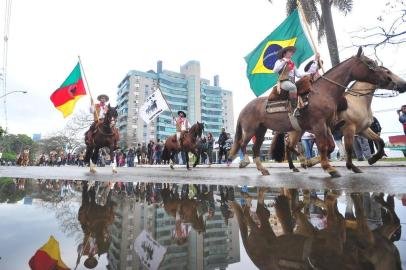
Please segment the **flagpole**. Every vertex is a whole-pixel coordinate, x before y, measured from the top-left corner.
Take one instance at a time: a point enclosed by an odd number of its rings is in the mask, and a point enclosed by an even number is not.
[[[91,106],[92,106],[95,112],[96,116],[96,121],[98,121],[99,117],[97,110],[95,107],[94,101],[92,96],[91,91],[89,87],[85,73],[81,60],[80,56],[78,54],[78,58],[81,69],[83,73],[84,81],[85,79],[86,86],[89,92],[91,102]]]
[[[313,49],[317,55],[318,52],[319,53],[315,44],[315,42],[311,33],[309,25],[306,18],[300,2],[301,1],[297,0],[297,3],[298,9],[303,19],[308,36],[310,37]],[[319,58],[318,63],[321,68],[324,74],[325,72],[323,65]]]

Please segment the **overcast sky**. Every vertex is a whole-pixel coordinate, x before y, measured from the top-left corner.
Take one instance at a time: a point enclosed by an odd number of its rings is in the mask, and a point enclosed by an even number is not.
[[[179,66],[190,60],[198,60],[201,64],[202,77],[212,80],[213,75],[220,74],[220,85],[224,88],[233,91],[235,120],[241,110],[254,96],[249,87],[248,81],[245,75],[246,65],[243,57],[249,53],[286,17],[284,1],[276,0],[272,5],[266,0],[138,0],[120,1],[40,0],[36,1],[22,0],[14,0],[12,4],[8,59],[8,91],[19,90],[27,90],[28,94],[13,94],[8,96],[8,128],[10,133],[40,133],[44,135],[63,127],[67,120],[53,106],[49,99],[52,92],[59,87],[77,62],[77,55],[81,56],[90,88],[94,96],[106,92],[115,104],[117,86],[130,69],[145,71],[156,68],[156,62],[162,59],[164,69],[179,71]],[[340,48],[350,44],[351,40],[348,32],[362,27],[377,23],[376,17],[381,16],[385,1],[357,0],[354,5],[353,12],[346,16],[334,10],[333,15]],[[387,47],[383,56],[384,64],[398,74],[406,74],[406,67],[398,60],[406,58],[401,49]],[[376,114],[383,127],[383,132],[401,132],[403,127],[398,123],[396,112]],[[375,99],[372,109],[377,110],[399,107],[402,103],[406,103],[406,94],[390,99]],[[328,68],[329,62],[326,45],[324,41],[319,47]],[[2,32],[4,20],[4,1],[0,3],[0,29]],[[341,51],[341,61],[356,53],[356,49]],[[87,108],[90,97],[84,97],[78,103],[77,109]],[[4,127],[4,109],[1,101],[0,122]],[[392,15],[388,13],[385,18],[389,20]]]

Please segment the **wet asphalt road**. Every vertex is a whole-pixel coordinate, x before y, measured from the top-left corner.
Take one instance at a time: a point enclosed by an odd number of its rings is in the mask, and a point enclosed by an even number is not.
[[[0,177],[44,179],[85,180],[112,181],[170,182],[183,183],[237,185],[265,186],[274,187],[332,189],[351,191],[374,191],[397,194],[406,192],[406,162],[395,163],[381,162],[374,166],[369,166],[365,163],[359,163],[364,173],[356,174],[349,171],[339,163],[335,164],[342,176],[338,178],[332,178],[319,167],[303,170],[297,174],[289,171],[286,164],[269,164],[264,166],[269,168],[271,175],[263,177],[253,166],[243,169],[239,169],[234,164],[230,167],[216,165],[209,168],[207,166],[194,168],[188,172],[184,166],[171,170],[166,166],[161,166],[126,168],[118,168],[118,174],[113,174],[110,167],[97,168],[97,174],[89,173],[89,168],[71,166],[53,167],[0,167]]]

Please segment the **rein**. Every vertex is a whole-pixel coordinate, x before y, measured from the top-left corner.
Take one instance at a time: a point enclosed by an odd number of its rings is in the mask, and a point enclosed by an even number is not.
[[[373,88],[367,88],[355,90],[341,84],[322,75],[319,77],[322,78],[328,81],[329,82],[341,87],[347,90],[347,92],[344,92],[347,94],[358,97],[367,96],[371,96],[375,97],[386,98],[395,97],[399,95],[399,92],[394,90],[387,90],[392,92],[392,94],[377,94],[373,92],[361,93],[364,91],[377,90]]]

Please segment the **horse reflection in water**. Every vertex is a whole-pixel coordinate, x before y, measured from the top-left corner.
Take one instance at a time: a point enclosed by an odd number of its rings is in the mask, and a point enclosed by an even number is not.
[[[178,245],[181,245],[187,242],[190,230],[192,227],[198,234],[205,232],[205,228],[206,226],[205,221],[212,218],[214,216],[215,208],[213,193],[212,191],[201,191],[199,187],[195,185],[191,185],[194,195],[190,196],[189,185],[183,185],[181,195],[180,197],[176,186],[171,189],[169,188],[169,184],[165,184],[162,190],[163,207],[167,214],[175,218],[175,229],[173,233],[173,237]],[[202,187],[208,187],[203,185]]]
[[[246,195],[248,203],[242,206],[234,201],[231,204],[237,218],[240,229],[243,244],[249,256],[258,268],[263,269],[376,269],[401,269],[400,255],[393,242],[400,239],[400,221],[394,210],[394,199],[390,194],[385,202],[383,195],[374,196],[375,202],[381,206],[382,213],[382,224],[376,228],[371,230],[368,226],[365,214],[365,209],[372,200],[367,200],[359,193],[352,193],[350,196],[355,209],[355,216],[348,212],[345,219],[338,211],[337,202],[338,194],[333,192],[326,193],[323,201],[315,196],[311,196],[309,191],[303,191],[303,200],[299,202],[299,194],[297,190],[283,190],[280,195],[276,197],[274,206],[276,215],[282,229],[282,234],[278,235],[274,231],[270,223],[270,213],[264,203],[265,194],[268,188],[259,188],[257,208],[255,214],[250,213],[250,197]],[[308,220],[307,209],[311,205],[319,207],[326,218],[325,228],[319,230]],[[255,222],[253,215],[257,217]]]
[[[78,219],[84,234],[83,241],[78,248],[78,255],[77,264],[79,264],[81,257],[85,255],[88,256],[84,262],[84,266],[91,269],[97,266],[98,262],[95,257],[96,253],[100,257],[101,254],[107,253],[110,242],[110,231],[108,227],[112,225],[114,218],[114,206],[112,201],[110,188],[108,183],[95,182],[96,185],[89,185],[86,180],[82,185],[82,204],[78,213]],[[101,201],[104,201],[104,205],[102,205]],[[96,194],[97,198],[98,202],[96,202]]]

